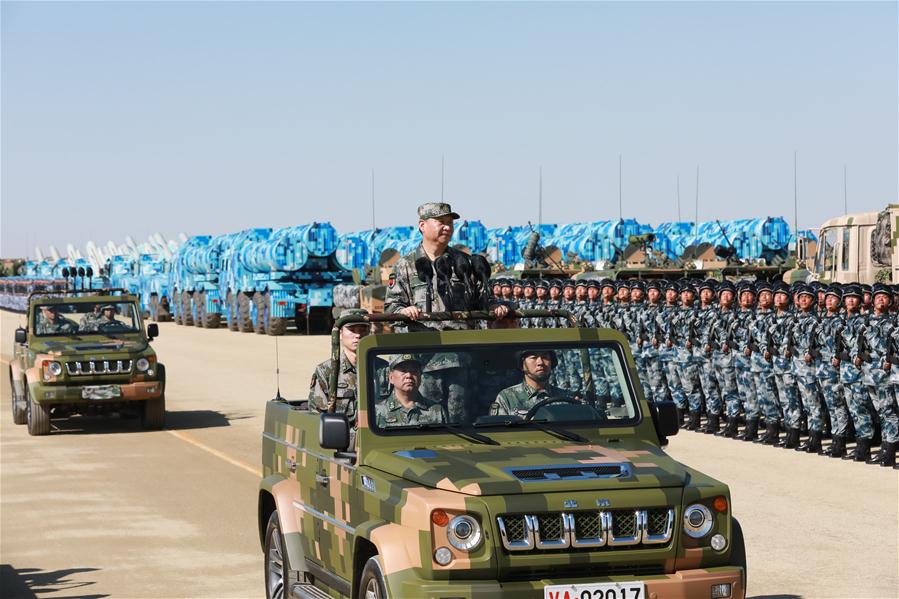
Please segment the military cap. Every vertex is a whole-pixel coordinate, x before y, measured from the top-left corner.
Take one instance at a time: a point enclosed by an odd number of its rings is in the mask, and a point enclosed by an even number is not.
[[[838,298],[842,299],[843,293],[842,286],[838,283],[833,283],[826,287],[825,294],[828,295],[832,295]]]
[[[622,289],[630,289],[630,286],[628,281],[624,280],[618,280],[616,281],[615,282],[615,287],[616,291]]]
[[[643,281],[639,280],[633,280],[630,284],[630,288],[633,290],[639,290],[644,291],[646,290],[646,286]]]
[[[770,282],[766,280],[758,280],[755,285],[756,293],[761,293],[766,291],[769,292],[773,292],[773,288]]]
[[[535,288],[540,289],[540,288],[544,289],[548,289],[549,287],[549,283],[544,279],[539,279],[535,284]]]
[[[567,287],[571,287],[574,288],[575,286],[575,281],[571,279],[565,279],[563,282],[563,288]]]
[[[861,285],[855,283],[844,286],[843,291],[843,298],[852,297],[862,298],[864,293]]]
[[[501,287],[512,287],[513,283],[514,282],[510,279],[506,278],[501,280]]]
[[[774,294],[784,294],[790,296],[791,292],[790,288],[785,282],[779,281],[773,284],[773,289]]]
[[[562,288],[562,284],[561,280],[557,279],[552,279],[549,284],[549,288],[551,289],[553,288],[560,289]]]
[[[678,287],[679,287],[678,291],[681,293],[687,292],[691,292],[695,294],[696,291],[694,287],[692,282],[688,279],[682,279],[679,283]]]
[[[749,292],[755,295],[756,293],[755,288],[753,283],[748,281],[742,281],[738,283],[737,288],[738,293],[743,294],[741,293]]]
[[[393,370],[402,364],[409,363],[415,363],[421,369],[422,363],[412,354],[397,354],[390,360],[389,365],[389,369]]]
[[[532,355],[548,355],[551,357],[553,368],[558,362],[558,358],[556,352],[550,349],[544,349],[534,348],[532,349],[528,349],[517,352],[516,361],[520,368],[525,357]]]
[[[875,296],[881,294],[891,295],[891,291],[889,287],[882,283],[876,283],[872,288],[872,296]]]
[[[661,291],[662,287],[661,282],[657,280],[651,280],[646,283],[646,290],[654,289],[660,291]]]
[[[724,280],[719,284],[717,290],[719,294],[725,291],[730,291],[731,293],[735,293],[735,287],[731,281]]]
[[[817,299],[817,292],[811,286],[807,285],[802,285],[798,287],[797,292],[799,296],[807,295],[813,298],[813,299]]]
[[[425,203],[419,206],[417,210],[419,219],[424,220],[431,218],[437,218],[448,215],[455,219],[459,219],[460,215],[452,211],[451,206],[447,203],[434,202],[436,203]]]
[[[535,284],[533,280],[524,280],[521,284],[523,288],[534,288]]]
[[[615,281],[612,280],[607,278],[605,278],[600,281],[600,288],[611,287],[612,289],[616,289],[616,285]]]
[[[869,284],[864,283],[860,284],[860,286],[864,294],[865,293],[871,293],[872,291],[872,286]]]
[[[514,279],[512,282],[512,286],[515,287],[522,287],[523,285],[522,281],[519,279]]]
[[[825,290],[825,286],[819,281],[812,281],[809,285],[811,288],[817,292],[823,291]]]
[[[101,312],[102,311],[109,310],[116,310],[116,306],[113,304],[105,304],[100,307]]]
[[[666,292],[670,290],[674,291],[679,292],[679,286],[677,282],[672,280],[668,280],[670,281],[666,281],[663,288]]]
[[[699,289],[700,291],[708,289],[714,292],[717,291],[717,286],[718,288],[717,282],[713,279],[705,279],[699,283]]]
[[[586,284],[588,288],[592,288],[599,289],[600,285],[598,281],[594,279],[589,279]]]
[[[579,279],[575,281],[574,282],[576,287],[584,287],[588,286],[588,281],[584,279]]]

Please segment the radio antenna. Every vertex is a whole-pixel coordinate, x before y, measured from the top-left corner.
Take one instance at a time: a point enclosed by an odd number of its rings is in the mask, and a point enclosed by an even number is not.
[[[279,357],[279,353],[278,336],[274,336],[275,343],[276,365],[276,394],[273,399],[276,401],[283,401],[280,391],[280,380]]]

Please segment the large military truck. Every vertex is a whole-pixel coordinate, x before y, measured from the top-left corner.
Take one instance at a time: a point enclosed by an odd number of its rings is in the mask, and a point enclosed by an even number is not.
[[[872,284],[876,282],[899,284],[899,204],[890,204],[883,211],[849,214],[831,219],[822,224],[819,234],[812,278],[825,282],[858,282]]]
[[[88,414],[104,413],[137,414],[144,430],[163,428],[165,416],[165,369],[148,343],[158,335],[158,325],[152,323],[144,327],[138,298],[123,289],[96,290],[33,292],[29,297],[26,326],[15,330],[14,356],[9,367],[12,413],[15,424],[26,424],[30,435],[47,435],[51,429],[51,419]]]
[[[425,598],[606,599],[725,598],[746,596],[746,556],[741,528],[733,514],[728,486],[670,458],[662,448],[678,428],[674,406],[669,402],[651,404],[645,399],[626,340],[618,332],[596,329],[502,329],[369,335],[358,346],[356,422],[341,414],[309,411],[305,401],[271,400],[266,407],[257,525],[264,554],[266,597],[398,599]],[[436,399],[445,417],[406,424],[396,411],[397,388],[413,389],[408,380],[393,378],[399,362],[446,363],[448,355],[468,371],[467,402],[476,408],[463,412],[445,409],[455,396]],[[553,371],[562,364],[577,365],[577,380],[561,377],[528,409],[503,410],[498,397],[521,392],[522,367],[533,352],[552,355]],[[333,331],[332,360],[339,355],[339,326],[349,323],[405,320],[395,315],[340,318]],[[514,317],[545,318],[567,317],[564,311],[521,311]],[[430,319],[493,318],[486,313],[459,313],[425,316]],[[342,392],[335,368],[329,385],[335,401]],[[438,409],[431,403],[426,411],[433,416]]]

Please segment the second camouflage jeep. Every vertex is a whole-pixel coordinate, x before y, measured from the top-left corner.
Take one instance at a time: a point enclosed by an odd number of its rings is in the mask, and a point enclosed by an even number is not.
[[[82,290],[61,292],[34,292],[29,297],[26,328],[16,328],[14,355],[9,368],[13,420],[17,424],[26,424],[30,435],[45,435],[51,431],[51,418],[62,418],[77,414],[111,413],[136,413],[144,429],[163,428],[165,415],[165,370],[149,343],[159,333],[156,323],[144,327],[138,298],[121,289]]]
[[[258,528],[264,553],[266,597],[436,598],[594,599],[743,598],[746,590],[746,556],[741,528],[732,514],[728,486],[666,456],[662,448],[679,427],[672,402],[649,404],[643,396],[626,339],[617,332],[599,329],[559,328],[419,332],[367,336],[359,343],[355,446],[350,447],[350,424],[343,414],[310,412],[305,404],[277,398],[267,403],[262,456],[263,475],[258,500]],[[428,364],[452,354],[468,374],[467,411],[448,410],[443,396],[443,420],[403,425],[384,417],[390,386],[385,386],[385,368],[409,353],[423,366],[423,376],[439,380],[445,371],[428,372]],[[499,391],[522,382],[522,355],[553,352],[553,393],[525,409],[500,414],[494,401]],[[399,318],[397,316],[343,317],[334,327],[353,321]],[[334,335],[332,356],[339,355],[338,335]],[[331,378],[331,397],[337,392],[337,376]]]

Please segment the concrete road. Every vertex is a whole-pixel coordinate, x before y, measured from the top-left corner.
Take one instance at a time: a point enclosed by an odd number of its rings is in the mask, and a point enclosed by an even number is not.
[[[11,424],[8,377],[3,373],[0,414],[0,586],[2,597],[262,597],[262,560],[254,517],[261,430],[265,401],[275,394],[275,339],[263,336],[180,327],[166,322],[154,344],[168,374],[167,431],[147,433],[139,431],[136,421],[85,419],[58,422],[50,437],[31,438],[24,427]],[[747,541],[750,597],[893,598],[899,596],[899,507],[899,472],[690,433],[672,438],[668,451],[676,458],[730,484],[735,515],[741,520]],[[306,396],[313,366],[328,354],[329,338],[291,336],[279,339],[281,394],[287,397]],[[0,346],[4,361],[11,355],[13,330],[21,317],[2,311]]]

